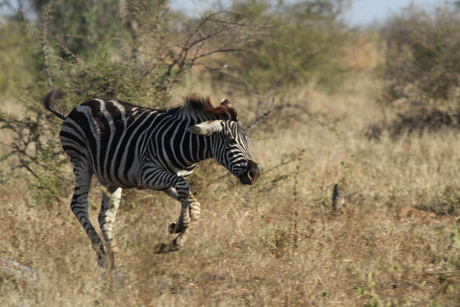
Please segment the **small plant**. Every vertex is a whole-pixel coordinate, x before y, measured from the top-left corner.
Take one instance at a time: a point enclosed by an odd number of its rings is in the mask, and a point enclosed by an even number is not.
[[[291,240],[288,231],[275,227],[276,228],[267,229],[265,235],[264,240],[268,246],[268,249],[277,257],[282,257],[288,249],[290,245]]]
[[[356,286],[356,291],[357,289],[358,293],[366,297],[368,301],[368,303],[364,306],[374,307],[381,306],[382,304],[379,299],[375,291],[376,284],[374,278],[374,272],[372,271],[368,271],[367,274],[368,279],[367,282],[367,286]]]

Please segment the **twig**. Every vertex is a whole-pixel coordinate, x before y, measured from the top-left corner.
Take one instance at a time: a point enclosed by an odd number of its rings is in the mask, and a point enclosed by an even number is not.
[[[256,119],[256,120],[244,129],[247,131],[253,127],[261,120],[268,117],[269,115],[273,110],[274,106],[275,99],[273,96],[272,101],[272,103],[268,111],[266,112],[261,116],[257,118]]]
[[[271,168],[267,170],[263,170],[265,171],[262,173],[266,174],[274,170],[291,162],[295,160],[301,156],[303,155],[307,148],[302,148],[299,153],[295,155],[290,159],[279,164],[278,165]]]
[[[19,162],[21,163],[21,167],[25,168],[28,171],[37,179],[39,179],[39,177],[26,163],[22,160]]]
[[[249,49],[241,48],[229,48],[225,49],[219,49],[207,52],[200,55],[195,56],[193,59],[193,61],[203,58],[216,53],[227,53],[234,52],[249,51]]]

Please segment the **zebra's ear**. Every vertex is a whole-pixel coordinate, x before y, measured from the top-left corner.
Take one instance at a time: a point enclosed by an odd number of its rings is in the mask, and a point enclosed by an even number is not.
[[[221,124],[222,120],[214,120],[212,121],[208,121],[200,123],[196,125],[189,126],[187,130],[192,133],[205,136],[209,136],[216,132],[218,132],[222,130],[222,126]]]

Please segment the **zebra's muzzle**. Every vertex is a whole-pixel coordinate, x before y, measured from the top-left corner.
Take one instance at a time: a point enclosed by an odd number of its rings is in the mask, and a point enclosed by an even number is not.
[[[257,164],[253,161],[252,160],[248,160],[246,172],[242,173],[242,174],[239,178],[241,183],[245,185],[251,185],[255,184],[257,180],[260,176],[260,171]]]

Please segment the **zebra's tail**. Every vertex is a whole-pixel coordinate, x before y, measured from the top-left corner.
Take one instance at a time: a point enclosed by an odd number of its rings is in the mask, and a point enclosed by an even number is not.
[[[64,97],[65,93],[60,89],[56,89],[47,94],[44,98],[44,105],[46,109],[50,111],[55,115],[63,120],[64,120],[68,117],[67,116],[61,108],[57,105],[56,100],[58,100]]]

